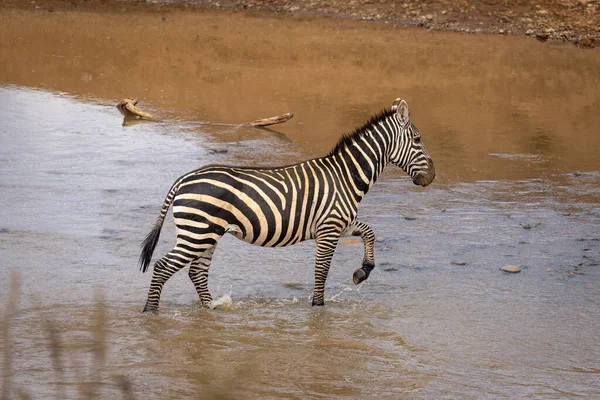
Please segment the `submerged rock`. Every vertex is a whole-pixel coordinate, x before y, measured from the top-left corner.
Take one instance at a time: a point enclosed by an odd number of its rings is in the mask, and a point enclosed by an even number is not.
[[[506,265],[500,268],[503,271],[511,273],[517,273],[521,271],[522,270],[518,267],[513,265]]]

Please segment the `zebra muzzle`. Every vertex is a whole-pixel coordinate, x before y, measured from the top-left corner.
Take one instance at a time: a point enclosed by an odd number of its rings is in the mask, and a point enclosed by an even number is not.
[[[426,186],[430,184],[434,180],[435,176],[435,168],[432,160],[428,158],[427,163],[428,161],[428,169],[426,172],[422,172],[418,174],[413,178],[413,182],[415,185]]]

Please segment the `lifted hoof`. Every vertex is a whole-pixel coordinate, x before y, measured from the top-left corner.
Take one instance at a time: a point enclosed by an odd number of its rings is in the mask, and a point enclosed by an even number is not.
[[[353,281],[356,286],[368,278],[368,273],[362,268],[360,268],[356,270],[353,275]]]
[[[319,300],[317,300],[313,299],[312,302],[312,306],[324,306],[324,301],[323,299]]]
[[[363,266],[355,271],[353,275],[353,282],[357,285],[365,280],[369,277],[370,273],[374,268],[375,267],[373,263],[367,262],[363,262]]]

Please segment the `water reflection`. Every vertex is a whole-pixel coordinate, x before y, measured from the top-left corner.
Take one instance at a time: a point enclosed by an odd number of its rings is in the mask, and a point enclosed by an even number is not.
[[[545,130],[538,129],[535,133],[530,136],[525,144],[524,149],[524,153],[530,153],[547,155],[556,154],[557,150],[557,147],[561,147],[560,144],[553,143],[555,135],[552,135],[552,133]]]
[[[134,116],[129,116],[127,115],[123,117],[122,126],[131,126],[140,124],[151,123],[156,123],[156,121],[148,120],[139,118]]]

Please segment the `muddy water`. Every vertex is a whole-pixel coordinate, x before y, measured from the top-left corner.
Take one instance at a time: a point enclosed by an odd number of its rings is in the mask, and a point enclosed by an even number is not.
[[[118,390],[109,374],[127,375],[136,398],[177,398],[232,393],[243,398],[563,398],[600,396],[600,265],[600,53],[518,38],[434,33],[375,24],[289,16],[279,17],[240,13],[53,13],[4,11],[0,17],[0,297],[6,305],[9,272],[19,271],[21,284],[18,312],[12,324],[12,384],[41,399],[62,393],[75,398],[82,382],[95,383],[106,397]],[[150,278],[135,269],[141,240],[150,228],[174,178],[207,163],[280,164],[324,154],[342,134],[360,124],[399,95],[407,99],[439,173],[433,185],[424,189],[413,186],[400,171],[390,167],[364,200],[358,216],[376,231],[376,271],[361,287],[352,286],[351,275],[362,259],[361,244],[347,239],[338,247],[328,281],[325,308],[311,309],[313,242],[284,249],[263,249],[224,237],[211,267],[210,288],[219,305],[214,311],[201,309],[185,271],[175,275],[165,288],[159,314],[140,315]],[[105,295],[108,350],[104,379],[94,375],[91,341],[98,287]],[[143,107],[165,121],[123,127],[114,103],[123,96],[138,96]],[[272,131],[251,129],[237,124],[290,111],[296,118]],[[50,353],[47,319],[55,321],[63,347],[65,372],[59,375]],[[155,256],[168,251],[173,244],[174,226],[168,217]],[[504,264],[520,265],[522,273],[510,276],[498,270]]]

